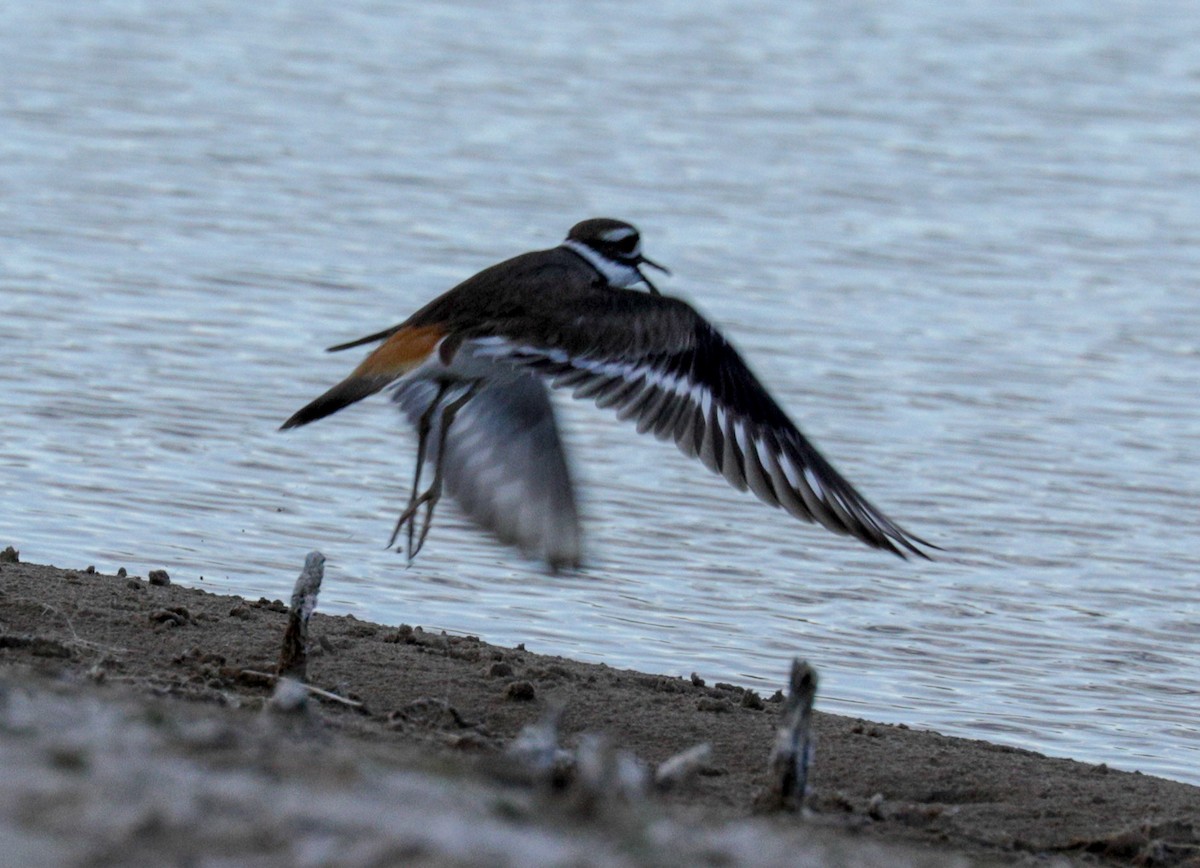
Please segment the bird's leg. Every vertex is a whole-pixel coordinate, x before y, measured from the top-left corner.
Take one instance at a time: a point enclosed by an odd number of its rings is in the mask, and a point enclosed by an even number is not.
[[[425,518],[421,532],[414,548],[413,541],[415,526],[415,514],[408,526],[408,557],[410,561],[421,549],[430,530],[433,510],[441,496],[444,476],[443,472],[446,443],[449,429],[458,413],[478,391],[481,385],[479,381],[471,382],[462,395],[445,405],[441,414],[437,455],[434,468],[434,478],[429,488],[421,498],[426,504]]]
[[[437,394],[420,417],[417,424],[418,441],[414,477],[409,500],[405,510],[397,521],[387,547],[391,548],[405,523],[415,512],[418,499],[418,492],[425,460],[428,438],[431,428],[432,416],[450,387],[450,383],[440,383]],[[409,548],[411,549],[411,532]]]
[[[409,502],[406,508],[397,520],[389,545],[393,545],[402,528],[407,524],[407,554],[410,562],[420,550],[430,529],[433,510],[440,498],[443,485],[443,464],[448,431],[457,413],[477,392],[480,384],[475,382],[468,385],[463,393],[443,406],[442,402],[448,392],[456,384],[448,383],[441,384],[437,395],[418,421],[418,445],[417,466]],[[441,406],[436,455],[434,461],[434,479],[425,491],[418,493],[422,469],[428,445],[428,437],[432,430],[433,413]],[[425,518],[420,536],[416,536],[416,514],[423,504],[426,508]]]

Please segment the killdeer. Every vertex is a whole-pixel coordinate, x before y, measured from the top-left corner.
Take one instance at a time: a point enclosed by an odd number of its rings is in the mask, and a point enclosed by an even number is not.
[[[638,231],[627,222],[597,217],[576,224],[559,247],[518,256],[488,268],[446,292],[393,328],[329,348],[335,352],[379,341],[379,345],[342,381],[293,415],[281,428],[287,429],[313,422],[394,384],[393,399],[417,429],[417,460],[410,497],[394,528],[389,548],[406,527],[409,560],[423,545],[444,485],[471,519],[555,568],[580,564],[581,534],[570,473],[547,387],[565,388],[636,423],[638,432],[669,440],[740,490],[751,489],[762,501],[896,555],[926,557],[933,546],[894,523],[857,491],[800,432],[718,330],[683,300],[661,295],[641,270],[645,265],[670,273],[644,256]],[[432,463],[433,481],[421,491],[422,469]],[[422,505],[426,509],[419,535],[416,521]]]

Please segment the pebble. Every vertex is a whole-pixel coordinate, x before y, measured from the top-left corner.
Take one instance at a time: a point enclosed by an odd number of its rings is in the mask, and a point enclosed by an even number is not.
[[[509,684],[506,690],[506,697],[513,700],[520,701],[531,701],[535,699],[536,693],[534,686],[530,681],[518,681]]]

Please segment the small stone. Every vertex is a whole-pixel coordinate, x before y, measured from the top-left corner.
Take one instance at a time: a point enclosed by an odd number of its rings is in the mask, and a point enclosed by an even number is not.
[[[129,579],[127,582],[127,587],[131,589],[137,590],[141,590],[143,586],[137,579]]]
[[[448,736],[446,742],[452,748],[466,752],[483,752],[488,750],[491,746],[488,740],[473,730],[465,733]]]
[[[148,574],[148,580],[151,585],[162,586],[166,586],[170,584],[170,578],[166,570],[161,569],[151,570]]]
[[[280,599],[270,600],[264,597],[260,597],[258,601],[248,604],[255,608],[265,609],[273,612],[288,613],[288,606]]]
[[[120,567],[116,573],[117,577],[124,578],[128,575],[127,571],[125,567]]]
[[[697,673],[693,672],[690,676],[690,680],[693,686],[703,688],[706,684],[705,680],[698,675]]]
[[[499,677],[509,677],[513,675],[513,669],[509,664],[502,662],[494,662],[487,670],[486,674],[490,677],[496,678]]]
[[[509,684],[506,690],[506,698],[517,701],[531,701],[535,699],[536,693],[534,686],[530,681],[518,681]]]
[[[741,706],[745,708],[756,710],[763,710],[765,707],[763,701],[757,692],[748,689],[743,693],[741,701]]]
[[[152,613],[148,616],[150,621],[160,624],[167,628],[172,628],[184,626],[191,622],[190,614],[183,607],[179,607],[172,609],[162,609]]]
[[[88,565],[84,572],[87,574],[92,575],[96,573],[96,567],[93,565]]]
[[[868,802],[867,811],[868,816],[877,821],[885,819],[883,808],[884,802],[884,797],[882,793],[875,793]]]

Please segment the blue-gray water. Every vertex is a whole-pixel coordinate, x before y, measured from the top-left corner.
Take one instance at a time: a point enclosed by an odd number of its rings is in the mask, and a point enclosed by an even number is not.
[[[0,536],[27,560],[141,572],[165,566],[176,580],[251,596],[285,596],[310,548],[329,556],[323,610],[458,631],[613,665],[731,680],[773,691],[797,653],[822,671],[821,707],[1200,782],[1200,466],[1200,5],[1180,3],[812,3],[386,3],[40,2],[6,8],[0,41]],[[563,408],[586,499],[591,567],[578,576],[546,577],[444,511],[415,566],[382,549],[409,482],[414,442],[382,398],[299,432],[276,433],[279,422],[346,372],[358,356],[326,356],[320,348],[388,326],[475,270],[524,250],[554,245],[574,221],[600,214],[638,223],[650,254],[676,272],[661,288],[690,299],[722,325],[799,423],[873,500],[948,552],[937,564],[902,562],[801,524],[729,489],[698,465],[586,405]]]

